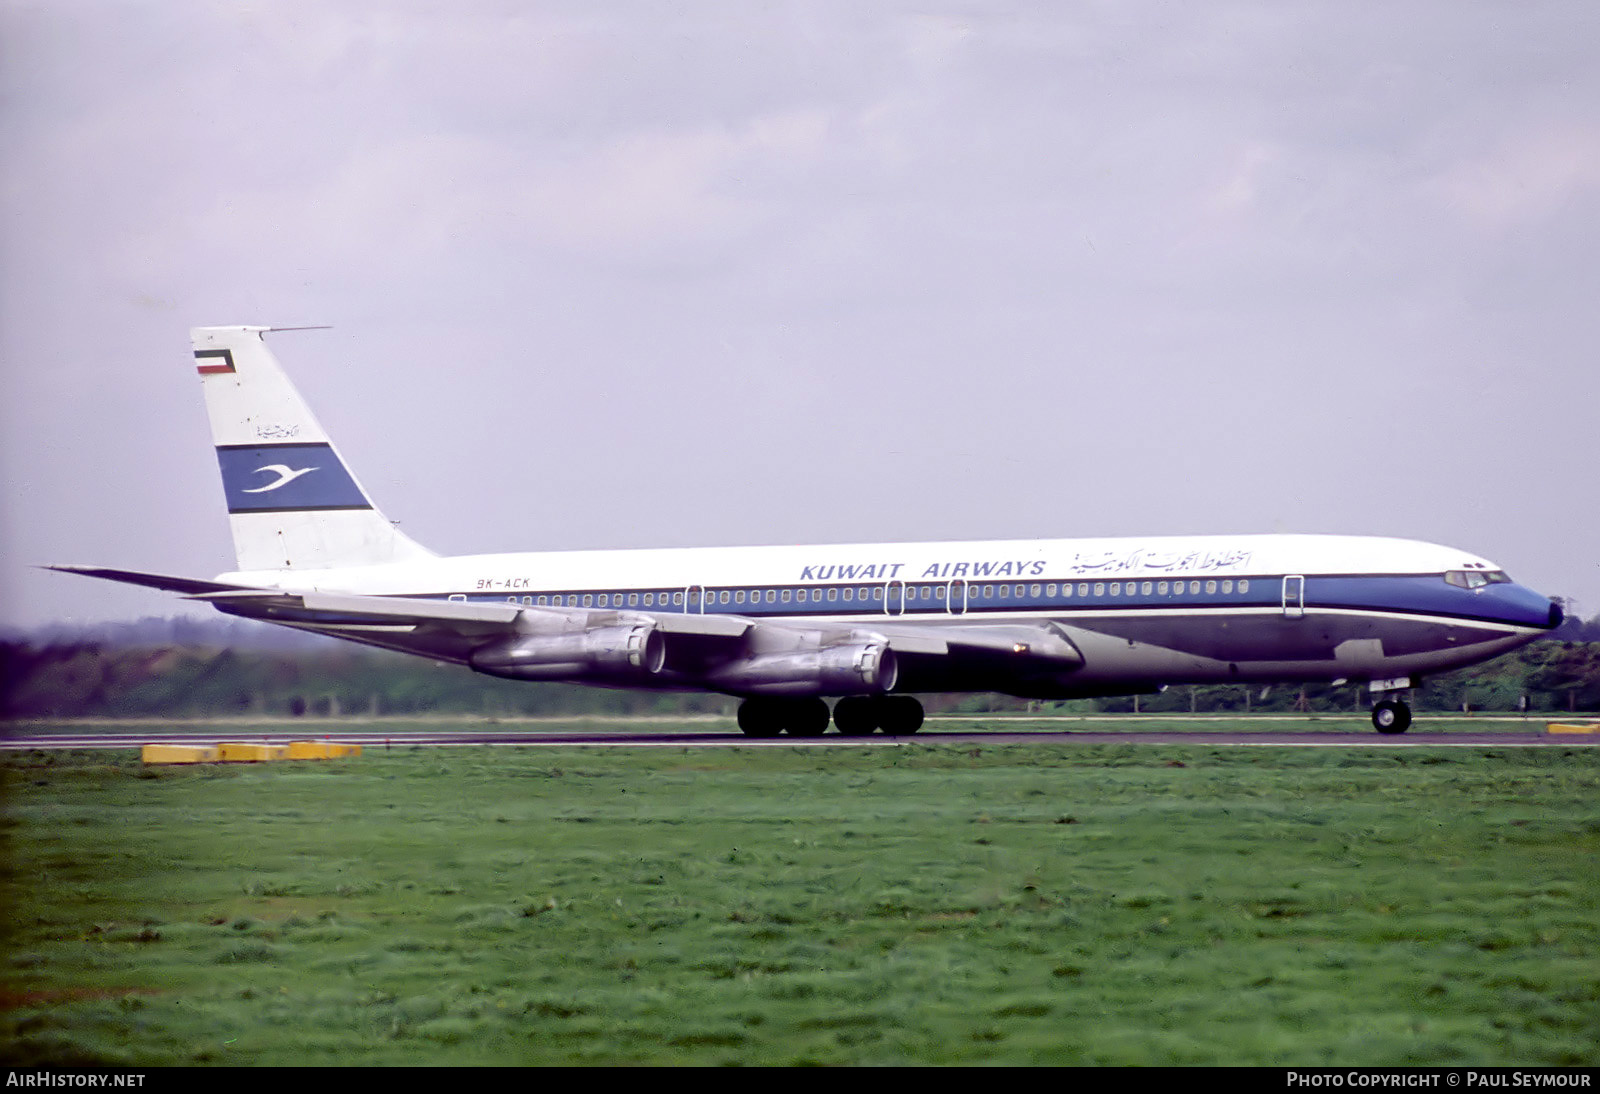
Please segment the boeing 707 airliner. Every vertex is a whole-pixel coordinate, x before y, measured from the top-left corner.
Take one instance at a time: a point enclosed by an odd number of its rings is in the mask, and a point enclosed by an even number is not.
[[[993,692],[1040,699],[1146,694],[1174,684],[1314,681],[1364,683],[1374,696],[1373,723],[1381,732],[1402,733],[1412,721],[1405,694],[1424,676],[1479,662],[1524,644],[1560,625],[1561,608],[1474,554],[1421,542],[1352,536],[1269,535],[635,550],[438,556],[405,536],[374,505],[265,344],[270,327],[232,326],[191,331],[236,551],[236,570],[205,580],[87,566],[53,568],[175,592],[235,615],[454,663],[491,676],[629,688],[710,690],[741,698],[737,722],[746,734],[816,736],[832,725],[849,735],[915,733],[924,719],[917,692]]]

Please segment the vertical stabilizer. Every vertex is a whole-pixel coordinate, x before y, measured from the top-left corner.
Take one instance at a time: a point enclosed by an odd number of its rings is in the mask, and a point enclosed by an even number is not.
[[[268,327],[201,327],[191,331],[196,363],[201,377],[240,571],[364,566],[431,557],[430,553],[400,533],[374,506],[263,341]]]

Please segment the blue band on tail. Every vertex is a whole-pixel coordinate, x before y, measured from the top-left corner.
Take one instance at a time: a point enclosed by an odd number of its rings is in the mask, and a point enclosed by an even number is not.
[[[372,507],[329,443],[302,443],[253,446],[218,446],[216,450],[229,513],[367,509]]]

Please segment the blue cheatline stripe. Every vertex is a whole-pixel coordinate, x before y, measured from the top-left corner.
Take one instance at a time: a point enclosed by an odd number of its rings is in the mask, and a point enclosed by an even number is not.
[[[229,513],[370,509],[370,504],[329,443],[322,442],[274,444],[254,446],[218,446],[216,451]]]
[[[966,587],[965,612],[1068,615],[1076,609],[1102,613],[1110,609],[1172,609],[1280,607],[1281,578],[1251,578],[1248,585],[1231,578],[1227,582],[1198,580],[1199,592],[1176,592],[1174,582],[1151,583],[1151,593],[1141,596],[1139,582],[1006,582],[1002,597],[1000,585],[978,583]],[[753,616],[869,616],[879,618],[918,618],[948,615],[949,590],[944,582],[914,582],[891,594],[892,613],[885,615],[885,589],[881,583],[780,585],[704,586],[704,612]],[[586,589],[535,589],[528,578],[458,595],[476,602],[605,609],[682,610],[684,588]],[[695,601],[688,610],[699,612],[702,606]],[[418,594],[440,599],[450,594]]]
[[[907,582],[917,592],[886,615],[883,584],[704,586],[705,604],[689,603],[687,611],[771,619],[856,616],[878,621],[948,619],[979,615],[992,622],[1007,615],[1045,616],[1070,622],[1075,614],[1103,619],[1116,613],[1175,612],[1202,614],[1239,610],[1282,611],[1283,575],[1257,575],[1244,578],[1134,581],[1035,581],[1006,583],[1004,598],[999,583],[968,584],[965,612],[949,612],[945,583]],[[1539,627],[1547,626],[1548,601],[1509,583],[1474,593],[1446,584],[1442,574],[1307,576],[1303,603],[1307,611],[1357,610]],[[683,588],[535,589],[531,579],[517,579],[516,584],[456,594],[477,603],[666,612],[684,612]],[[424,599],[445,599],[449,593],[413,594]],[[945,588],[946,600],[932,595]]]

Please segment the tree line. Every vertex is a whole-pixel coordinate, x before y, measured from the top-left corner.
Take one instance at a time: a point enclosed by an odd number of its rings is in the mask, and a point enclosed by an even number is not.
[[[664,715],[731,714],[736,700],[716,694],[640,691],[507,681],[483,676],[462,668],[348,644],[260,627],[258,636],[226,622],[216,629],[189,620],[123,624],[97,634],[12,636],[0,642],[0,716],[12,719],[73,717],[380,716],[447,714],[505,717],[580,715]],[[1413,708],[1426,711],[1589,713],[1600,711],[1600,616],[1588,622],[1572,620],[1551,640],[1539,641],[1483,665],[1430,678],[1411,696]],[[1365,711],[1371,699],[1360,685],[1240,685],[1174,686],[1158,694],[1042,704],[1042,708],[1071,712],[1232,713]],[[1041,705],[994,695],[951,695],[924,697],[930,713],[1039,710]]]

